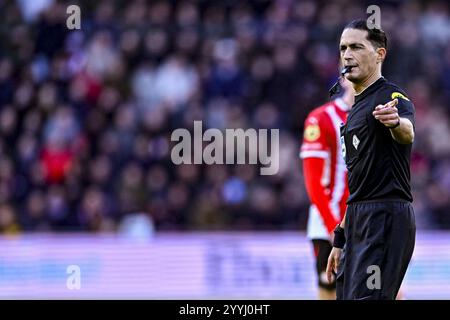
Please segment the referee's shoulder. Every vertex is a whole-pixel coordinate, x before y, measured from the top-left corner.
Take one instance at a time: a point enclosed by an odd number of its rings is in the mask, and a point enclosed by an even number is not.
[[[386,81],[383,85],[379,93],[380,97],[381,98],[387,102],[396,98],[400,98],[405,100],[410,101],[409,97],[405,90],[404,91],[401,87],[394,83],[389,81]]]

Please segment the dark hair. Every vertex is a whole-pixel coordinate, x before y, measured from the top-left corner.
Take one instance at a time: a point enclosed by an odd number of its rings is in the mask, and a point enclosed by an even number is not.
[[[359,20],[354,20],[347,24],[344,28],[344,30],[347,29],[352,29],[363,30],[368,32],[367,38],[372,44],[375,48],[383,48],[387,49],[387,38],[385,33],[382,29],[374,27],[375,28],[370,29],[367,25],[367,21],[363,19],[357,19]]]

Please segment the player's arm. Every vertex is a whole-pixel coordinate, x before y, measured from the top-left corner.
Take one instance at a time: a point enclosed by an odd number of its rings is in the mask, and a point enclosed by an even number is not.
[[[329,149],[330,141],[328,141],[329,136],[330,124],[324,121],[324,118],[321,113],[309,115],[305,121],[305,129],[303,137],[303,143],[301,149],[300,156],[303,160],[303,170],[306,189],[307,193],[312,204],[316,207],[320,214],[325,226],[330,235],[338,222],[331,211],[330,204],[331,196],[328,191],[326,186],[322,183],[327,164],[327,160],[331,157]]]
[[[331,200],[330,195],[326,192],[326,188],[320,184],[324,173],[326,162],[325,158],[313,157],[308,157],[303,159],[303,167],[306,189],[311,202],[311,203],[315,205],[320,214],[329,233],[332,234],[332,233],[338,222],[332,213],[329,205]]]

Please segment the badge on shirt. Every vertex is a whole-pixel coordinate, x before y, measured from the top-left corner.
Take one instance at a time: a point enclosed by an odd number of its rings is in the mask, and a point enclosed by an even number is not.
[[[410,101],[406,96],[399,92],[394,92],[391,94],[391,98],[392,100],[396,98],[401,98],[405,100]]]
[[[320,127],[316,124],[311,124],[307,126],[304,133],[304,137],[306,141],[313,141],[317,140],[320,136]]]
[[[353,145],[357,151],[360,141],[356,135],[353,135],[353,141],[352,139]]]

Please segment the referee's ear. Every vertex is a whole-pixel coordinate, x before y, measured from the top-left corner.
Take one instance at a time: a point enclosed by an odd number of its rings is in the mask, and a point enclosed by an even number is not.
[[[385,56],[386,58],[386,53],[387,53],[386,49],[382,47],[378,48],[376,50],[378,56],[377,59],[377,64],[380,63],[384,62]]]

